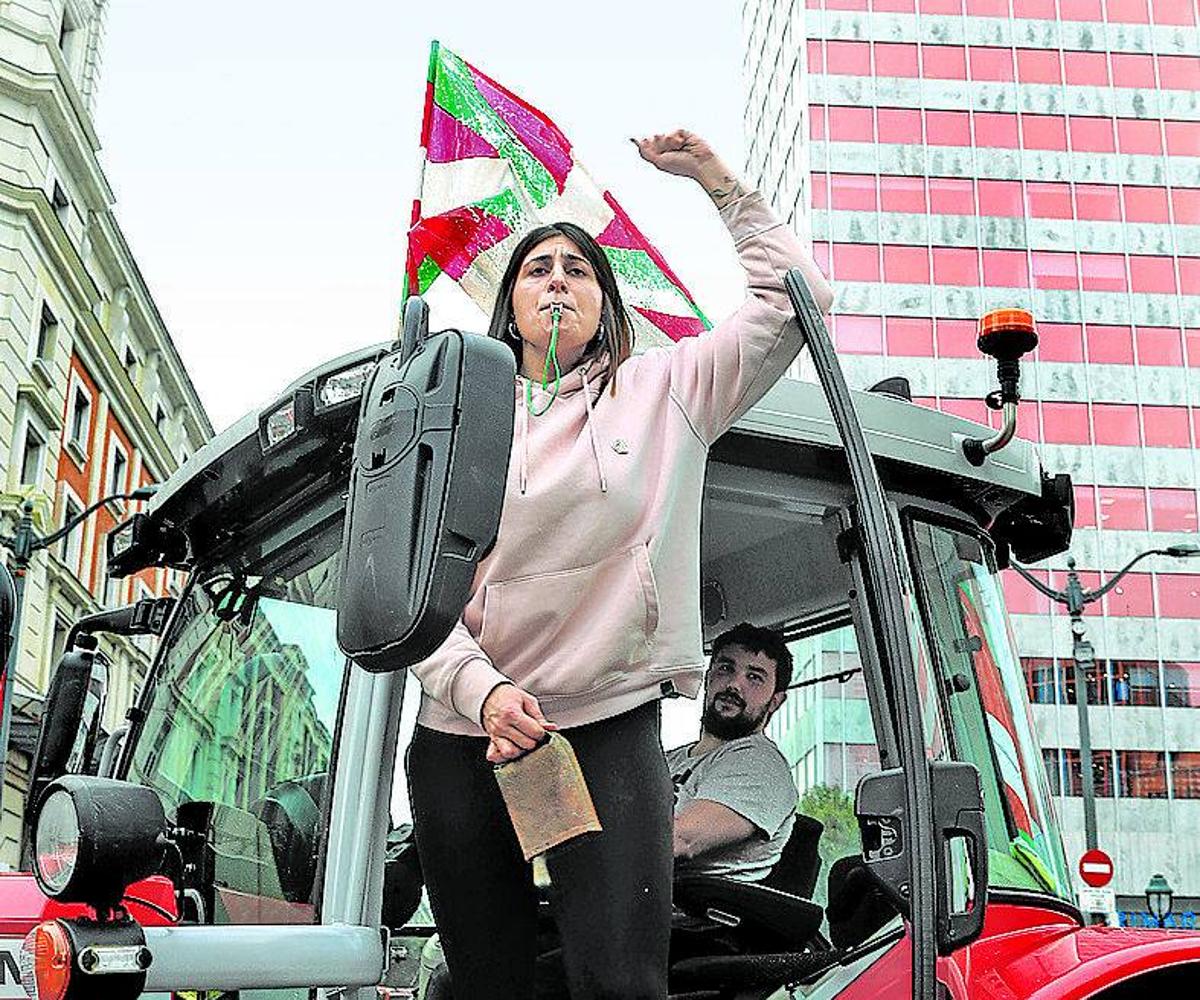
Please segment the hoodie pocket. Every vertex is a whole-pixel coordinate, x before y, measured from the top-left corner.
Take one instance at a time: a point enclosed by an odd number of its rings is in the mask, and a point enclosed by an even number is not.
[[[647,548],[642,544],[582,567],[487,584],[479,643],[501,672],[534,694],[564,696],[582,694],[616,681],[631,667],[648,659],[659,617],[658,595]]]

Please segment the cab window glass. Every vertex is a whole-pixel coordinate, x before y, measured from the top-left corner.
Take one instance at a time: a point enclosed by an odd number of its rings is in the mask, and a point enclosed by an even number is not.
[[[206,829],[211,852],[202,864],[207,921],[217,923],[306,923],[314,920],[314,883],[335,723],[345,660],[335,643],[336,556],[331,556],[302,571],[252,583],[217,578],[190,588],[166,643],[131,760],[128,778],[156,789],[180,821]]]
[[[993,885],[1047,890],[1066,896],[1070,891],[1042,761],[1024,691],[1023,679],[1003,603],[1001,589],[990,555],[976,536],[929,523],[912,521],[909,532],[921,595],[927,609],[927,628],[940,674],[939,683],[951,727],[956,758],[974,763],[979,770],[984,793],[990,855],[990,880]]]

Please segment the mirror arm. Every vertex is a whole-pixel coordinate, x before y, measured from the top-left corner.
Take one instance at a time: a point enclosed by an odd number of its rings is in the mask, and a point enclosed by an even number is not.
[[[161,635],[177,599],[170,597],[160,598],[147,598],[117,609],[103,611],[85,616],[74,623],[68,633],[65,648],[71,650],[81,634],[107,633],[127,636],[148,634]]]

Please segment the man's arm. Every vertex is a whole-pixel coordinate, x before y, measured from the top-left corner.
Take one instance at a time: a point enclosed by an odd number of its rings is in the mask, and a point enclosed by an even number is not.
[[[688,859],[707,852],[744,841],[760,832],[754,824],[734,810],[722,804],[707,799],[698,799],[685,806],[674,818],[673,850],[674,857]]]

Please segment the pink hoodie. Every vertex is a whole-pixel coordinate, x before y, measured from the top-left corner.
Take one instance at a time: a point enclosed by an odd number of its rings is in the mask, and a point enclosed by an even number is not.
[[[754,192],[721,210],[748,277],[749,297],[734,314],[704,335],[628,358],[615,372],[616,395],[600,390],[597,372],[581,365],[563,378],[558,397],[542,416],[530,416],[525,404],[525,379],[518,377],[516,425],[498,541],[478,567],[471,596],[457,625],[436,653],[412,668],[424,689],[418,722],[435,731],[481,736],[480,715],[484,700],[497,685],[509,680],[536,696],[546,717],[564,729],[610,717],[672,692],[695,696],[704,672],[699,601],[699,551],[701,498],[708,448],[782,376],[804,343],[782,284],[784,272],[810,259],[798,240]],[[545,401],[535,387],[535,404]]]

